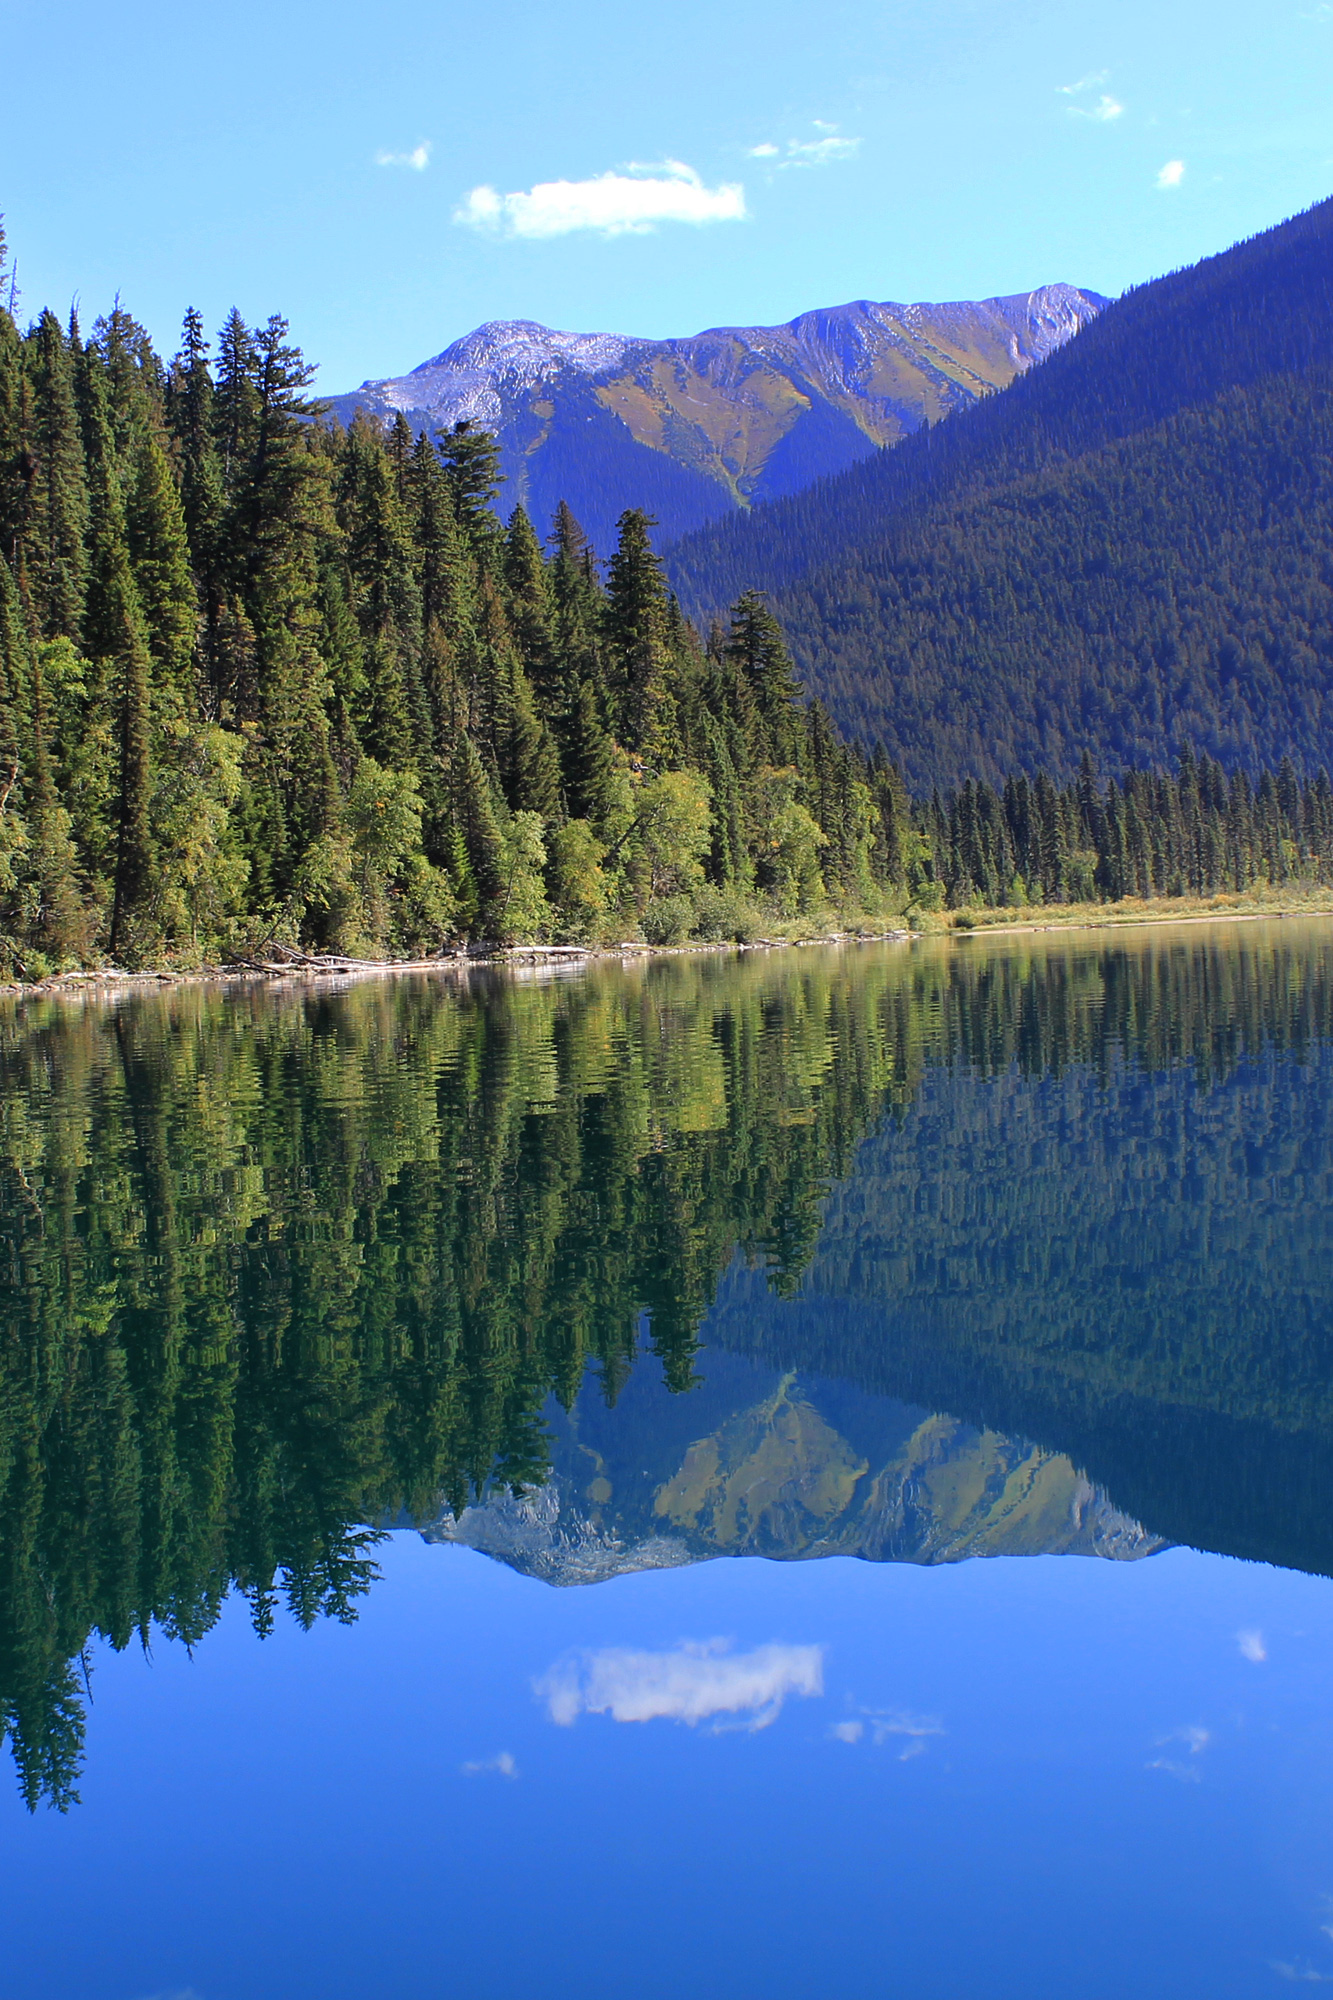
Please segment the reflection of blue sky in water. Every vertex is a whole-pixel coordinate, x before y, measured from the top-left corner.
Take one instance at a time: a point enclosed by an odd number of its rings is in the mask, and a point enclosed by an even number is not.
[[[1123,2000],[1126,1994],[1240,2000],[1333,1975],[1332,1739],[1327,1710],[1333,1586],[1323,1579],[1176,1550],[1132,1564],[1037,1558],[944,1566],[731,1562],[626,1576],[595,1589],[551,1590],[482,1557],[400,1534],[383,1549],[384,1578],[350,1631],[332,1622],[256,1645],[235,1606],[192,1663],[178,1647],[96,1659],[86,1805],[65,1820],[0,1803],[6,1894],[6,2000],[133,2000],[188,1991],[203,2000],[380,2000],[461,1990],[509,2000],[601,1993],[643,2000],[791,2000],[832,1990]],[[552,1715],[551,1668],[562,1662],[579,1719]],[[785,1706],[758,1732],[748,1724],[785,1693]],[[71,1882],[79,1885],[80,1922],[67,1923]]]

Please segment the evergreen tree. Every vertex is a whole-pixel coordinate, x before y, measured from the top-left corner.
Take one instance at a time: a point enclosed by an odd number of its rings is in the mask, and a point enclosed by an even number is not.
[[[803,737],[802,692],[778,622],[757,592],[744,593],[733,609],[730,630],[723,647],[723,657],[733,665],[744,684],[752,703],[753,756],[756,762],[795,767],[800,763]]]
[[[554,608],[551,584],[535,532],[525,511],[517,506],[510,517],[505,541],[504,576],[510,610],[510,624],[523,667],[542,713],[549,718],[559,712],[563,692],[554,626]]]
[[[399,482],[391,456],[372,428],[358,419],[349,432],[341,450],[339,516],[345,537],[346,558],[362,640],[364,707],[356,719],[360,738],[368,753],[390,768],[403,771],[417,764],[430,736],[429,712],[421,668],[422,607],[407,519],[399,498]]]
[[[2,218],[0,218],[0,555],[13,564],[17,564],[19,540],[25,513],[25,498],[31,474],[25,436],[25,395],[23,377],[23,344],[6,302],[12,287]]]
[[[461,420],[437,439],[437,447],[445,472],[458,526],[477,556],[488,563],[494,562],[499,536],[498,523],[489,509],[503,481],[495,438],[488,432],[474,428],[469,420]]]
[[[231,310],[220,336],[216,387],[209,399],[224,492],[230,494],[252,464],[259,417],[259,392],[256,378],[257,356],[255,337],[235,308]],[[192,340],[192,370],[202,363],[203,346]],[[187,319],[187,340],[192,332]]]
[[[666,640],[667,595],[661,565],[650,543],[651,518],[639,509],[629,509],[620,517],[618,544],[609,566],[604,625],[617,737],[629,752],[653,763],[670,741],[670,722],[665,713],[668,663]]]
[[[81,633],[88,568],[89,505],[82,442],[74,388],[74,367],[64,333],[49,309],[27,338],[24,374],[27,393],[21,450],[26,489],[19,536],[21,554],[40,631],[47,636],[63,635],[77,641]]]
[[[595,689],[590,678],[579,683],[572,707],[561,728],[565,747],[563,765],[566,802],[571,817],[602,825],[613,805],[613,745],[600,717]]]
[[[193,669],[198,625],[197,597],[181,497],[153,427],[146,421],[134,441],[127,470],[126,528],[131,566],[156,670],[155,681],[160,701],[170,705],[182,725],[194,709]]]
[[[117,301],[111,313],[95,322],[93,342],[105,372],[108,414],[117,461],[124,468],[135,449],[140,432],[162,418],[165,400],[165,375],[146,330]]]
[[[180,473],[180,502],[198,593],[203,623],[202,644],[210,687],[215,698],[230,678],[222,657],[226,576],[221,537],[224,480],[215,437],[214,390],[202,317],[193,307],[185,315],[180,349],[171,368],[166,389],[166,415]]]
[[[464,734],[457,740],[451,770],[452,808],[466,863],[467,877],[461,886],[463,895],[472,899],[471,919],[487,935],[487,926],[496,923],[506,890],[505,854],[492,790],[484,765],[470,737]]]
[[[153,730],[150,645],[134,577],[113,431],[109,421],[106,370],[95,349],[88,354],[84,378],[85,414],[91,493],[91,555],[85,640],[110,696],[115,718],[114,891],[108,943],[112,956],[142,951],[146,942],[144,920],[154,893],[154,855],[150,820],[153,778]]]

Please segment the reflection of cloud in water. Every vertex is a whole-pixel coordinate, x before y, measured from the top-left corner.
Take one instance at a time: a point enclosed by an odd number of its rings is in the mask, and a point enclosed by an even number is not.
[[[1179,1743],[1184,1745],[1192,1757],[1198,1757],[1211,1741],[1211,1731],[1200,1725],[1188,1725],[1156,1739],[1157,1746],[1164,1747]],[[1183,1781],[1199,1783],[1201,1775],[1197,1765],[1182,1763],[1170,1756],[1149,1761],[1146,1768],[1152,1770],[1161,1770]]]
[[[1149,1762],[1145,1768],[1162,1771],[1185,1782],[1201,1782],[1201,1775],[1198,1767],[1185,1765],[1170,1759],[1156,1759]]]
[[[925,1752],[927,1738],[945,1734],[942,1723],[936,1718],[915,1716],[905,1711],[871,1712],[871,1727],[874,1743],[880,1747],[892,1738],[908,1738],[907,1746],[900,1752],[900,1761],[906,1761]]]
[[[746,1653],[730,1653],[724,1640],[714,1640],[657,1652],[605,1649],[555,1664],[534,1686],[554,1722],[568,1727],[582,1713],[608,1713],[619,1722],[669,1719],[693,1725],[716,1717],[735,1716],[752,1731],[774,1722],[787,1695],[817,1696],[823,1693],[823,1646],[768,1644]]]
[[[832,1725],[829,1732],[831,1738],[850,1745],[860,1742],[866,1734],[868,1725],[871,1742],[878,1748],[895,1739],[907,1739],[899,1754],[898,1761],[909,1761],[925,1753],[928,1737],[946,1734],[943,1725],[937,1718],[916,1716],[904,1711],[884,1711],[862,1710],[866,1720],[855,1718]]]
[[[518,1769],[513,1755],[506,1750],[489,1759],[465,1762],[461,1768],[464,1775],[476,1775],[494,1773],[511,1780],[518,1776]]]

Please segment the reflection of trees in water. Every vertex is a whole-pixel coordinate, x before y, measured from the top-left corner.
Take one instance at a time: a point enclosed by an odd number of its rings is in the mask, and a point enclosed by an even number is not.
[[[0,1701],[28,1800],[72,1798],[82,1734],[78,1660],[93,1632],[122,1647],[153,1624],[190,1642],[207,1632],[229,1590],[244,1592],[263,1631],[283,1598],[300,1621],[349,1616],[374,1575],[372,1521],[462,1500],[490,1478],[517,1486],[545,1475],[541,1404],[552,1390],[569,1402],[591,1362],[611,1399],[631,1366],[642,1314],[670,1386],[689,1386],[699,1322],[737,1246],[768,1267],[778,1291],[794,1291],[817,1237],[821,1198],[885,1104],[908,1105],[931,1067],[1043,1075],[1077,1064],[1192,1062],[1205,1082],[1262,1047],[1298,1052],[1329,1036],[1333,961],[1323,943],[1291,928],[1099,946],[1089,941],[673,960],[551,984],[481,983],[460,994],[427,981],[361,985],[343,993],[182,990],[113,1007],[30,1003],[0,1019],[4,1088],[0,1127]]]

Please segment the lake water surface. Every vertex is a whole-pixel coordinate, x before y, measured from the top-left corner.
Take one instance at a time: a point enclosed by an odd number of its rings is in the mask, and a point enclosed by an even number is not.
[[[1292,921],[681,957],[539,978],[405,979],[334,988],[179,988],[113,1003],[34,1000],[0,1015],[0,1706],[14,1778],[0,1804],[0,2000],[808,2000],[839,1991],[930,2000],[1274,1995],[1333,1975],[1333,924]]]

